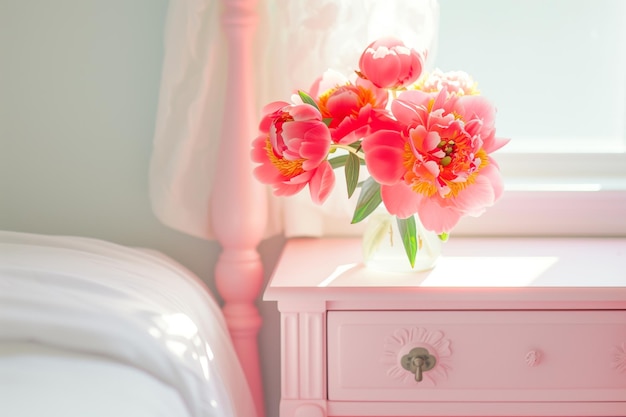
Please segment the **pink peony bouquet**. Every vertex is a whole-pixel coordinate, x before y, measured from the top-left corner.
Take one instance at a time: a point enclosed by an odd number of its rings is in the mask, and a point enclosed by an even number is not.
[[[485,98],[480,96],[475,83],[468,74],[459,71],[423,73],[424,54],[406,46],[402,41],[389,37],[377,40],[369,45],[361,55],[358,69],[350,78],[331,70],[327,71],[306,91],[299,90],[290,102],[274,102],[264,106],[259,135],[253,142],[252,160],[259,164],[254,170],[255,177],[261,182],[272,186],[276,196],[291,196],[308,186],[312,200],[319,205],[324,202],[335,185],[335,169],[344,166],[348,199],[360,188],[352,223],[360,222],[373,212],[382,202],[389,213],[396,216],[406,252],[412,264],[418,247],[413,216],[418,216],[425,228],[435,232],[444,240],[463,216],[478,216],[495,203],[503,192],[503,182],[497,163],[490,155],[509,141],[498,137],[495,130],[495,107]],[[361,165],[366,166],[370,176],[364,182],[358,183]]]

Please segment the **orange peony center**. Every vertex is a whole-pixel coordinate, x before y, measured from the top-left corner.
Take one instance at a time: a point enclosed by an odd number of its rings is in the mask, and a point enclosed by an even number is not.
[[[414,192],[430,197],[434,195],[443,187],[449,191],[442,197],[447,198],[455,198],[459,192],[474,183],[479,171],[488,165],[487,154],[482,148],[472,155],[470,143],[470,138],[466,137],[458,130],[451,135],[442,139],[435,149],[427,153],[421,153],[421,158],[415,155],[409,142],[405,143],[404,152],[404,165],[407,171],[404,178],[405,182],[411,187]],[[438,169],[438,173],[434,173],[426,168],[425,163],[436,162]],[[481,161],[476,165],[477,160]]]
[[[271,164],[277,168],[281,175],[287,178],[292,178],[301,174],[305,171],[302,166],[305,160],[303,157],[294,161],[291,161],[277,155],[272,146],[268,135],[265,142],[265,147],[266,153]]]

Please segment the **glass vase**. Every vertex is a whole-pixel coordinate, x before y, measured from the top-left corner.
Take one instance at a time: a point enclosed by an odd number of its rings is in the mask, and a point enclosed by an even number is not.
[[[443,242],[436,233],[425,229],[417,215],[414,216],[416,225],[417,251],[414,265],[412,266],[403,244],[402,237],[399,230],[396,217],[390,214],[385,210],[377,210],[368,217],[366,226],[362,238],[362,243],[364,263],[367,268],[384,272],[417,272],[432,269],[436,264],[442,252]]]

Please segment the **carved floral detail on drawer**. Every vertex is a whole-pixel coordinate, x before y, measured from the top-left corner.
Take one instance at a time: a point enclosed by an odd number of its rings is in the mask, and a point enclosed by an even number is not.
[[[612,364],[613,368],[620,372],[626,371],[626,342],[624,342],[619,346],[615,346],[613,350],[613,357]]]
[[[382,363],[388,365],[387,375],[408,384],[425,384],[436,385],[438,381],[446,380],[448,376],[448,372],[451,368],[450,363],[450,358],[452,354],[450,340],[446,338],[443,332],[437,330],[433,331],[418,327],[411,328],[402,328],[398,329],[391,335],[386,338],[384,342],[384,353],[382,359]],[[401,363],[402,357],[406,355],[413,349],[418,347],[425,348],[436,360],[436,365],[427,372],[424,372],[421,382],[416,381],[415,375],[404,368]]]

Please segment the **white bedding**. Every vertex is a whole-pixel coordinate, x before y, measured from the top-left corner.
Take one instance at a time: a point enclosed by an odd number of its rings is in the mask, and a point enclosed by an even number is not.
[[[0,231],[0,416],[190,416],[246,417],[255,415],[251,398],[219,308],[206,289],[194,275],[172,260],[161,255],[86,238],[46,236]]]

